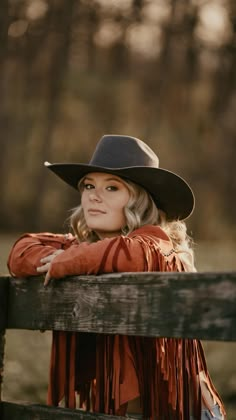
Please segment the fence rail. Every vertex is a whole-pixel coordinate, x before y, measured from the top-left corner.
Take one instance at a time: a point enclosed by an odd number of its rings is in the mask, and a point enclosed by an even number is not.
[[[80,420],[119,420],[124,419],[121,417],[96,413],[85,412],[81,410],[74,410],[62,408],[50,407],[42,405],[25,403],[26,404],[17,404],[9,402],[2,402],[0,406],[1,411],[0,412],[1,419],[14,420]],[[132,419],[129,415],[129,420],[133,420]]]
[[[21,278],[0,277],[0,372],[3,372],[5,329],[52,330],[75,331],[99,333],[184,338],[195,338],[203,340],[236,341],[236,272],[206,273],[156,273],[120,273],[98,276],[84,276],[53,280],[45,289],[42,277]],[[0,418],[13,420],[54,419],[95,419],[115,418],[115,416],[107,416],[102,414],[88,413],[82,411],[48,407],[35,404],[18,404],[2,401],[0,405]]]

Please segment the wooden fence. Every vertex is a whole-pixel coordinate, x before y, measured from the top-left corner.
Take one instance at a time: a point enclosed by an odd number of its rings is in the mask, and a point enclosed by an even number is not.
[[[1,382],[3,371],[5,335],[5,329],[81,331],[95,333],[100,333],[183,338],[195,338],[205,340],[236,341],[236,272],[222,273],[120,273],[98,276],[82,276],[52,281],[45,289],[42,278],[36,277],[25,279],[6,277],[0,277],[0,364]],[[81,410],[73,410],[49,407],[43,405],[16,403],[0,401],[0,419],[23,420],[80,419],[122,419],[119,417],[85,412]]]

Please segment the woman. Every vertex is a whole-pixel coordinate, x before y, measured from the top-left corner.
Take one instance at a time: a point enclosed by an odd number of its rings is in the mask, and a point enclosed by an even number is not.
[[[187,183],[176,174],[160,168],[158,158],[150,148],[140,140],[129,136],[106,135],[100,140],[89,164],[46,164],[48,168],[70,185],[79,190],[81,197],[81,203],[71,216],[71,225],[75,235],[26,234],[16,242],[9,257],[8,264],[11,274],[17,276],[28,276],[45,273],[45,287],[52,278],[60,278],[68,275],[97,274],[115,272],[172,271],[194,271],[193,253],[183,220],[191,214],[194,206],[194,195]],[[132,412],[141,413],[144,418],[186,420],[223,419],[225,414],[223,404],[209,377],[202,347],[199,341],[177,339],[77,333],[54,332],[52,349],[48,403],[57,406],[64,396],[66,407],[75,408],[75,393],[79,393],[81,406],[89,411],[91,401],[93,411],[121,415]]]

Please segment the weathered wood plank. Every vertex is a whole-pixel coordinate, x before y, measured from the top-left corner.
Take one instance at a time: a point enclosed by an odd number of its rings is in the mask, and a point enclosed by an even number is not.
[[[113,416],[95,413],[91,413],[80,410],[72,410],[61,408],[50,407],[36,404],[18,404],[7,402],[2,402],[0,405],[1,420],[56,420],[54,419],[62,420],[67,420],[71,419],[80,420],[117,420],[128,419],[124,417]],[[131,416],[129,419],[133,420]]]
[[[83,276],[51,281],[50,285],[44,288],[42,278],[18,279],[11,279],[9,287],[9,297],[8,328],[43,329],[49,329],[94,332],[99,333],[115,333],[133,335],[196,338],[210,340],[217,340],[236,341],[236,272],[222,273],[127,273],[98,276]]]
[[[5,342],[5,330],[0,330],[0,402],[2,398],[2,386],[3,378],[4,364],[4,360]]]
[[[1,394],[3,377],[4,363],[5,338],[5,329],[7,321],[7,311],[8,293],[9,277],[3,276],[5,277],[0,277],[0,402],[1,400]]]
[[[4,329],[6,327],[7,311],[8,290],[9,281],[9,277],[7,276],[2,276],[4,277],[0,277],[0,330]]]

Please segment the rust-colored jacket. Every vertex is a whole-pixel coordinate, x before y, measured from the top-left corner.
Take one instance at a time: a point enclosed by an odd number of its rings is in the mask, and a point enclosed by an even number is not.
[[[115,335],[53,332],[48,404],[57,405],[64,396],[66,407],[75,408],[75,392],[80,393],[80,405],[90,409],[90,394],[92,394],[93,411],[121,415],[125,414],[128,402],[140,396],[144,418],[183,420],[189,419],[191,411],[197,420],[201,418],[201,404],[204,400],[199,380],[199,372],[204,372],[205,381],[211,394],[220,406],[224,414],[224,407],[210,379],[207,369],[203,350],[199,340],[125,336]],[[127,236],[104,239],[94,243],[80,243],[71,235],[56,235],[47,233],[37,234],[26,234],[15,243],[8,260],[9,272],[15,276],[29,276],[38,274],[36,268],[41,265],[40,259],[59,249],[66,250],[53,259],[50,270],[51,277],[60,278],[68,275],[97,274],[116,272],[170,271],[185,271],[178,256],[174,251],[170,240],[160,227],[148,225],[138,229]]]

